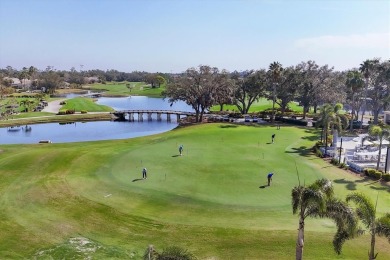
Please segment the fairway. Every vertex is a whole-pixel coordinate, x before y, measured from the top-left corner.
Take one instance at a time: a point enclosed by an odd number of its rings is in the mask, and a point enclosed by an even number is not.
[[[352,191],[362,191],[374,200],[379,195],[377,211],[379,216],[390,211],[390,188],[364,181],[360,177],[334,167],[311,154],[310,149],[319,138],[315,129],[283,127],[279,130],[271,126],[248,126],[217,123],[180,128],[167,133],[135,139],[78,143],[39,145],[5,145],[0,147],[0,227],[2,231],[0,238],[0,258],[46,258],[58,256],[69,258],[90,255],[96,258],[140,259],[148,245],[152,244],[159,249],[173,244],[188,249],[201,259],[292,259],[295,253],[295,242],[299,218],[291,213],[291,189],[298,184],[298,175],[301,184],[310,183],[319,178],[325,177],[333,181],[336,196],[343,199]],[[328,219],[307,219],[306,224],[304,258],[309,259],[365,259],[369,246],[368,235],[347,242],[340,257],[333,250],[332,241],[336,226]],[[390,249],[387,240],[377,239],[378,259],[390,259]],[[82,254],[75,247],[72,238],[86,238],[95,249]],[[274,172],[273,181],[270,187],[266,186],[268,172]],[[142,180],[142,167],[148,170],[148,180]],[[184,145],[183,156],[179,156],[178,147]],[[276,134],[275,143],[271,143],[271,134]]]

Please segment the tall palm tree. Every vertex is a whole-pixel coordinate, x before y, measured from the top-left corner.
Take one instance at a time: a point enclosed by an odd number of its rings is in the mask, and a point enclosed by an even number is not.
[[[355,70],[353,71],[348,72],[347,77],[346,85],[349,90],[350,90],[352,97],[352,110],[351,115],[352,115],[350,123],[350,129],[352,132],[353,128],[353,123],[355,112],[355,101],[356,93],[360,92],[363,89],[364,85],[364,81],[363,81],[361,73]]]
[[[272,115],[271,122],[274,122],[275,115],[275,111],[276,93],[276,86],[278,83],[280,79],[283,69],[282,65],[278,62],[274,62],[269,65],[269,72],[271,73],[271,77],[272,81],[273,92],[272,96],[273,96]]]
[[[305,219],[308,217],[323,218],[330,218],[334,220],[337,226],[337,231],[333,242],[335,251],[340,254],[342,245],[350,236],[356,225],[356,221],[352,211],[347,204],[333,197],[333,187],[331,181],[324,179],[319,179],[309,186],[307,187],[299,185],[292,189],[292,204],[293,214],[299,214],[299,223],[297,240],[296,245],[296,259],[301,260],[303,256]]]
[[[388,139],[390,136],[390,129],[387,127],[383,127],[376,125],[374,125],[369,128],[369,136],[377,138],[379,141],[379,151],[376,168],[378,171],[380,162],[381,156],[381,152],[383,141],[384,140]]]
[[[385,214],[383,217],[376,219],[376,207],[373,203],[367,196],[362,193],[352,193],[346,197],[347,202],[353,201],[356,205],[356,213],[358,217],[362,222],[368,230],[371,236],[370,250],[368,254],[369,260],[373,260],[377,258],[378,253],[375,254],[375,248],[376,236],[382,236],[388,239],[390,244],[390,213]]]
[[[327,149],[328,144],[327,135],[328,137],[329,130],[331,130],[333,135],[333,144],[335,151],[337,148],[337,144],[338,134],[344,129],[348,126],[348,121],[347,117],[343,114],[341,114],[342,106],[341,104],[332,105],[330,104],[325,104],[321,109],[320,117],[319,119],[319,123],[324,127],[326,139],[325,137],[325,145]]]
[[[369,86],[369,82],[370,76],[376,64],[377,65],[379,63],[379,59],[376,58],[371,60],[368,59],[366,60],[361,64],[360,65],[359,69],[363,74],[365,78],[365,83],[364,98],[364,102],[363,111],[361,117],[361,122],[363,122],[363,117],[365,113],[367,105],[367,91]],[[361,123],[361,127],[362,129],[362,125]]]

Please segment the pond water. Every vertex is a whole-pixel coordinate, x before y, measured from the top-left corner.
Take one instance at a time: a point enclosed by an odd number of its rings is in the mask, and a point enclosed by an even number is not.
[[[0,144],[18,144],[37,143],[42,140],[49,140],[55,143],[74,142],[134,138],[133,137],[145,136],[165,132],[173,129],[177,127],[176,116],[171,116],[171,122],[166,122],[166,116],[162,115],[162,121],[158,122],[155,114],[152,115],[153,121],[148,121],[145,114],[143,122],[138,122],[137,114],[134,122],[118,122],[110,121],[88,122],[85,123],[79,122],[67,124],[51,123],[45,124],[37,124],[31,125],[31,131],[26,131],[25,127],[21,127],[12,129],[4,128],[0,128]],[[171,106],[167,99],[143,97],[139,96],[119,98],[107,98],[103,97],[98,99],[97,104],[110,106],[116,110],[149,109],[158,110],[193,111],[192,108],[183,102],[179,102],[175,103]]]
[[[20,144],[37,143],[42,140],[49,140],[54,143],[89,141],[119,139],[123,139],[149,135],[165,132],[174,129],[177,125],[176,121],[168,122],[164,121],[160,122],[154,121],[132,122],[97,121],[99,122],[78,122],[63,124],[53,123],[28,125],[31,127],[31,131],[25,131],[26,127],[20,127],[11,129],[7,128],[0,128],[0,144]]]

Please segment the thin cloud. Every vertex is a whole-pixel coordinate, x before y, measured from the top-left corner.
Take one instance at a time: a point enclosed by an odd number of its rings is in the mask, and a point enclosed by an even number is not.
[[[294,46],[298,48],[319,49],[330,48],[328,49],[341,48],[389,48],[390,44],[390,33],[371,33],[369,34],[356,34],[344,36],[334,35],[328,35],[310,38],[299,39],[294,42]]]

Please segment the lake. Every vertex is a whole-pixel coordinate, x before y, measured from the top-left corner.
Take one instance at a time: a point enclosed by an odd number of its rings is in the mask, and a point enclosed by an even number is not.
[[[44,124],[37,124],[31,125],[31,131],[25,131],[25,128],[14,129],[10,132],[8,128],[0,128],[0,144],[30,144],[37,143],[41,140],[49,140],[54,143],[77,142],[133,138],[142,136],[151,135],[168,131],[177,127],[176,116],[171,117],[171,122],[166,122],[166,116],[162,115],[162,122],[157,122],[155,113],[153,116],[153,121],[148,121],[144,114],[144,122],[133,121],[135,122],[121,122],[109,121],[87,122],[86,123],[78,122],[67,124],[52,123]],[[171,110],[192,112],[194,110],[184,102],[179,102],[175,103],[171,106],[168,101],[161,98],[153,98],[137,96],[132,97],[118,98],[107,98],[103,97],[98,99],[97,104],[110,106],[116,110],[151,109]]]

